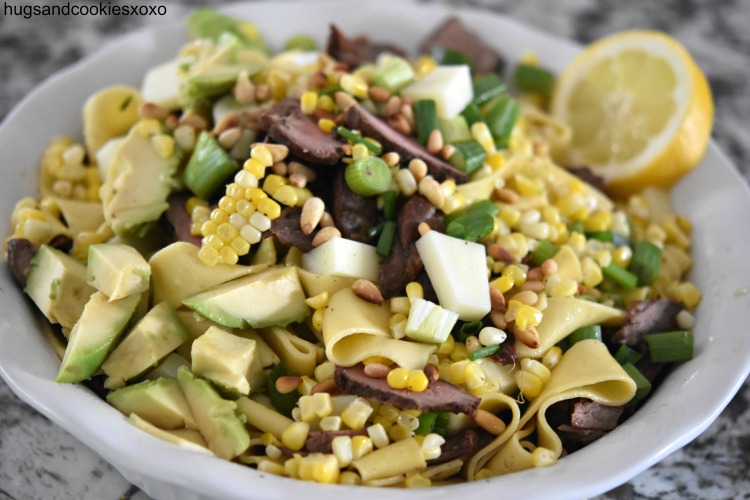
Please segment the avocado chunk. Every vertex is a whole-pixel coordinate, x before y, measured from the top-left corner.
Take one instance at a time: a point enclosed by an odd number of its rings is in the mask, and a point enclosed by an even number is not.
[[[149,264],[137,250],[125,244],[119,244],[104,243],[90,246],[88,251],[87,280],[88,284],[94,287],[109,297],[110,300],[117,300],[133,294],[139,294],[149,289],[151,270]]]
[[[104,387],[118,386],[157,365],[159,361],[188,339],[188,334],[173,308],[167,302],[162,302],[153,307],[127,334],[122,341],[111,353],[101,367],[108,377]]]
[[[109,301],[108,297],[100,292],[94,292],[86,304],[79,319],[72,328],[60,369],[56,381],[63,383],[76,383],[88,379],[98,370],[105,359],[111,347],[118,339],[133,315],[141,298],[141,294],[133,295],[114,301]]]
[[[227,328],[214,322],[198,313],[186,308],[177,309],[177,314],[180,318],[188,333],[189,339],[177,348],[176,352],[189,363],[191,362],[191,357],[192,343],[207,331],[212,326],[218,326],[226,329]]]
[[[225,180],[239,169],[238,165],[222,147],[209,131],[202,131],[199,136],[194,149],[183,174],[183,180],[185,184],[195,195],[207,200],[218,188],[224,184]]]
[[[245,424],[245,416],[238,414],[237,403],[222,398],[213,386],[206,380],[194,376],[187,367],[181,367],[178,371],[178,382],[184,393],[201,433],[206,440],[210,450],[218,457],[230,460],[245,452],[250,447],[250,436]]]
[[[60,325],[64,328],[69,329],[73,327],[80,316],[89,298],[96,290],[86,283],[86,266],[82,263],[69,255],[43,244],[31,261],[27,276],[27,283],[24,291],[34,302],[40,310],[51,323]]]
[[[135,414],[161,429],[197,428],[196,421],[179,384],[176,379],[164,378],[153,380],[148,380],[110,392],[107,396],[107,402],[127,416]]]
[[[263,370],[254,340],[238,336],[217,327],[212,326],[201,336],[193,342],[191,355],[192,359],[192,370],[194,374],[206,378],[218,386],[232,393],[247,395],[262,388],[265,380]]]
[[[256,328],[279,325],[284,326],[290,323],[301,321],[310,314],[310,309],[305,302],[306,298],[298,277],[296,267],[274,267],[260,273],[242,277],[189,297],[182,301],[184,305],[222,325],[237,328],[251,327]]]
[[[175,309],[180,307],[184,298],[209,289],[237,278],[264,270],[268,266],[252,266],[221,264],[209,266],[202,262],[198,257],[199,248],[188,242],[175,242],[158,251],[149,260],[151,271],[151,284],[154,303],[166,301]]]
[[[190,367],[190,364],[182,356],[175,352],[169,354],[155,367],[144,374],[142,378],[150,380],[154,380],[162,377],[176,379],[179,367],[184,366]]]
[[[157,152],[157,145],[173,140],[168,135],[143,133],[142,129],[148,128],[140,122],[133,126],[116,151],[108,171],[107,177],[100,190],[105,219],[118,236],[145,234],[151,224],[157,221],[168,208],[167,198],[176,184],[175,176],[183,152],[177,147],[167,156],[168,148]]]
[[[219,41],[222,35],[231,34],[238,38],[245,45],[256,48],[268,54],[269,49],[256,26],[252,23],[239,19],[223,15],[212,8],[198,8],[188,19],[188,29],[191,38],[206,38],[211,39],[215,42]]]
[[[205,440],[202,436],[199,431],[188,429],[182,429],[166,430],[152,424],[135,413],[131,413],[128,417],[131,423],[137,428],[165,441],[189,450],[212,455],[212,453],[207,447]]]

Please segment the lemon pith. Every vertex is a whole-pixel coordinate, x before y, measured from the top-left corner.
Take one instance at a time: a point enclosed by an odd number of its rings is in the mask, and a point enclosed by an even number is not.
[[[676,41],[665,34],[651,31],[631,31],[610,36],[588,46],[560,75],[552,98],[551,109],[554,115],[570,124],[574,135],[568,164],[587,165],[606,179],[608,192],[615,197],[627,196],[649,186],[668,188],[698,163],[704,154],[710,137],[713,119],[713,102],[708,82],[687,51]]]

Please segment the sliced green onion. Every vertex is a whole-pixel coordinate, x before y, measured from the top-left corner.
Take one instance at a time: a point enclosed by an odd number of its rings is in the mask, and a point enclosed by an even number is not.
[[[693,358],[694,344],[694,336],[692,330],[678,331],[648,334],[644,337],[647,343],[652,361],[658,363],[687,361]]]
[[[387,258],[390,254],[397,226],[396,222],[389,220],[384,223],[376,247],[376,254],[383,258]]]
[[[444,143],[452,144],[469,140],[472,138],[471,133],[466,119],[463,115],[458,115],[451,119],[438,119],[439,127],[442,134]]]
[[[552,73],[540,67],[521,63],[516,68],[514,76],[514,83],[521,91],[534,92],[548,98],[554,85],[555,78]]]
[[[441,53],[435,59],[439,60],[441,65],[464,65],[473,66],[473,60],[468,54],[462,51],[448,48],[442,48]]]
[[[638,402],[648,395],[651,390],[652,386],[651,382],[639,371],[633,363],[626,363],[621,366],[627,374],[631,377],[636,384],[636,392],[629,404],[634,404]]]
[[[625,309],[625,301],[621,295],[614,293],[609,293],[603,292],[600,296],[598,302],[603,303],[606,301],[612,301],[613,307],[620,309]]]
[[[531,257],[532,261],[536,266],[540,266],[547,260],[554,257],[559,250],[558,246],[546,240],[541,240],[535,249],[531,253]]]
[[[602,341],[602,334],[600,325],[590,325],[588,326],[580,327],[569,334],[568,338],[571,346],[580,341],[590,339]]]
[[[504,94],[494,100],[486,116],[486,122],[498,148],[506,148],[512,131],[521,113],[521,108],[520,104],[508,95]]]
[[[496,205],[488,200],[482,200],[469,207],[456,216],[447,219],[446,232],[449,236],[468,241],[475,242],[491,233],[494,228],[494,216],[499,210]]]
[[[584,233],[587,239],[592,239],[604,242],[613,242],[613,233],[610,231],[594,231],[592,232],[586,232]]]
[[[472,102],[478,106],[482,106],[494,98],[499,96],[508,89],[502,79],[497,74],[489,73],[473,79],[473,93],[474,97]]]
[[[413,103],[414,111],[414,118],[418,142],[423,145],[426,145],[432,131],[439,128],[436,109],[436,104],[434,100],[430,99],[418,99]]]
[[[577,232],[583,234],[585,234],[584,225],[583,221],[578,220],[574,220],[570,225],[569,229],[571,233],[573,232]]]
[[[382,147],[379,146],[371,141],[368,140],[355,133],[349,129],[343,126],[336,127],[337,134],[355,143],[363,144],[367,147],[369,151],[378,156],[382,154]]]
[[[383,229],[384,221],[380,223],[372,226],[366,229],[365,234],[368,240],[372,240],[380,235]]]
[[[390,186],[391,182],[391,176],[390,171],[386,163],[381,158],[371,155],[359,159],[347,165],[345,172],[345,180],[350,189],[356,194],[363,196],[372,196],[386,192]]]
[[[468,126],[470,126],[475,123],[484,121],[484,118],[478,106],[474,103],[470,103],[461,111],[460,115],[464,117],[466,121]]]
[[[608,278],[621,287],[626,290],[632,290],[636,287],[638,280],[637,276],[613,262],[608,265],[601,268],[604,276]]]
[[[495,344],[493,345],[485,346],[468,353],[468,358],[472,361],[482,358],[490,356],[498,352],[501,348],[500,344]]]
[[[385,88],[392,93],[397,92],[412,81],[415,77],[415,73],[410,63],[403,58],[396,56],[391,56],[386,58],[377,65],[373,74],[372,81],[375,85]]]
[[[396,214],[396,209],[397,193],[394,191],[386,191],[383,195],[383,207],[384,217],[387,219],[394,219]]]
[[[468,174],[470,174],[483,166],[486,155],[486,150],[477,141],[471,140],[454,144],[455,150],[448,161],[457,168]]]
[[[645,241],[638,241],[633,246],[633,255],[629,265],[628,270],[637,276],[637,284],[641,286],[651,285],[658,276],[662,258],[662,250],[657,246],[652,243]]]
[[[183,175],[183,183],[197,196],[204,199],[209,199],[224,182],[227,178],[238,170],[238,165],[221,146],[210,132],[203,131],[199,136],[191,156],[185,168]]]
[[[290,37],[285,43],[283,47],[284,51],[296,50],[307,51],[314,51],[318,49],[317,44],[311,36],[302,34],[298,34]]]
[[[484,326],[481,321],[475,321],[462,324],[455,335],[455,340],[461,342],[465,342],[469,336],[477,336],[481,330]]]
[[[614,357],[617,362],[622,365],[629,363],[636,364],[642,357],[642,355],[629,347],[628,345],[622,344],[616,353]]]
[[[422,342],[439,344],[445,342],[458,319],[458,314],[442,307],[428,300],[417,298],[412,302],[407,321],[405,331],[405,335],[410,338],[417,341]]]
[[[267,380],[267,391],[272,404],[280,413],[290,418],[292,417],[292,411],[297,405],[298,400],[301,396],[299,392],[295,390],[285,394],[280,393],[276,388],[276,380],[282,376],[292,375],[292,372],[284,365],[280,363],[269,372]]]
[[[499,207],[491,201],[484,199],[486,200],[481,200],[467,207],[450,214],[445,217],[445,222],[448,223],[461,218],[471,213],[485,213],[494,217],[499,211]]]
[[[421,435],[425,436],[433,432],[438,414],[438,411],[427,411],[422,413],[418,417],[418,428],[414,431],[416,435]]]

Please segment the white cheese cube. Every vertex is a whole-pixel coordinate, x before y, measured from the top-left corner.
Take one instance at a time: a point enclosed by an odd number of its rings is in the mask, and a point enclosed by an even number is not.
[[[486,254],[484,245],[459,239],[434,231],[429,231],[416,242],[417,248],[431,282],[435,290],[441,306],[458,314],[462,321],[476,321],[488,314],[491,308],[489,294],[489,285],[487,277]]]
[[[473,90],[470,69],[468,65],[457,65],[453,66],[440,66],[423,78],[402,89],[400,94],[405,97],[411,97],[415,100],[424,99],[435,100],[437,117],[443,119],[451,119],[457,116],[470,102],[473,98]]]
[[[170,111],[179,109],[179,93],[182,80],[179,70],[179,63],[176,59],[154,67],[147,72],[144,78],[142,85],[141,92],[145,101],[154,103]]]
[[[302,256],[302,267],[307,270],[316,274],[362,278],[377,282],[379,274],[379,258],[376,253],[376,247],[345,238],[333,238]]]

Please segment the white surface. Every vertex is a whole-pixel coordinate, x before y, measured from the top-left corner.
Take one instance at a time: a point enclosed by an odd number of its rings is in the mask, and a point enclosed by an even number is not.
[[[422,490],[372,490],[320,485],[267,476],[234,464],[181,450],[135,429],[124,417],[82,387],[54,384],[59,361],[39,331],[42,322],[11,281],[6,267],[0,276],[0,372],[17,394],[112,463],[126,478],[156,498],[199,498],[203,495],[223,498],[314,497],[354,494],[359,498],[454,498],[461,495],[494,495],[499,491],[512,491],[514,496],[581,498],[603,492],[625,481],[696,437],[709,425],[741,385],[750,370],[750,337],[744,333],[750,314],[750,275],[739,271],[750,256],[750,236],[744,229],[750,217],[750,195],[745,184],[716,147],[711,146],[703,163],[675,189],[677,209],[694,222],[694,279],[704,293],[696,328],[696,359],[677,368],[636,416],[598,442],[560,461],[556,466],[463,485]],[[46,82],[22,102],[0,128],[0,147],[4,153],[6,179],[0,186],[0,213],[9,214],[18,198],[35,193],[35,164],[50,137],[62,133],[79,136],[81,107],[87,96],[100,87],[115,83],[137,84],[148,67],[171,58],[183,39],[184,25],[180,23],[154,31],[140,32],[127,37]],[[255,3],[251,6],[235,5],[229,12],[264,20],[261,28],[273,46],[278,47],[287,34],[311,31],[322,41],[330,18],[353,33],[370,33],[378,39],[393,38],[409,48],[447,15],[447,9],[390,2],[363,4],[352,10],[350,2],[333,1],[294,5],[295,16],[289,16],[290,4]],[[481,13],[462,12],[461,16],[485,39],[513,58],[526,49],[536,50],[547,67],[560,70],[576,51],[572,44],[534,32],[512,21]],[[0,219],[0,232],[9,235],[8,216]],[[400,15],[392,16],[396,5]]]

